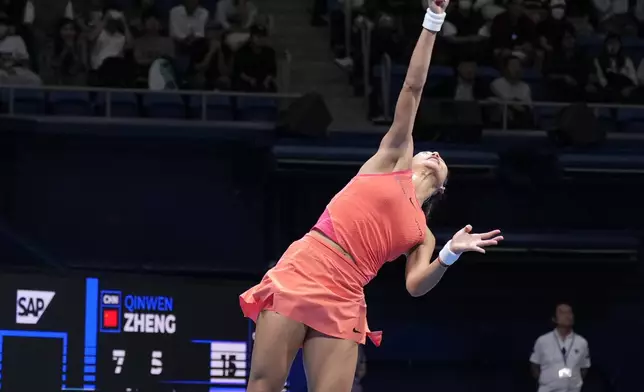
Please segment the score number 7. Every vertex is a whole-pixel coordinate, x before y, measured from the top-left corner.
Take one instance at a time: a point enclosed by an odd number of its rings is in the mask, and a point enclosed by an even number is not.
[[[151,361],[150,374],[156,376],[160,375],[163,370],[163,366],[162,357],[163,355],[161,351],[152,351],[151,356]],[[112,351],[112,358],[116,363],[114,374],[121,374],[124,364],[126,356],[126,350],[117,349]]]

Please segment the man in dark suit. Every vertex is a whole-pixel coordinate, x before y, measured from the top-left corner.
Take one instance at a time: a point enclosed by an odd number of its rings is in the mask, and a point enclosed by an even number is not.
[[[461,58],[457,63],[455,69],[456,77],[447,79],[439,84],[434,88],[428,90],[428,95],[433,97],[458,101],[476,101],[488,98],[490,95],[488,83],[477,78],[477,63],[473,59],[467,58]]]

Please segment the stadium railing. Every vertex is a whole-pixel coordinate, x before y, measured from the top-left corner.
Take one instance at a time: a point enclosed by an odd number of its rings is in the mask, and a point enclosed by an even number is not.
[[[250,93],[227,91],[153,90],[143,89],[115,89],[87,87],[39,86],[0,86],[0,114],[9,115],[31,115],[78,116],[120,118],[164,118],[209,121],[257,121],[274,122],[277,118],[278,111],[302,95],[299,94],[279,93]]]

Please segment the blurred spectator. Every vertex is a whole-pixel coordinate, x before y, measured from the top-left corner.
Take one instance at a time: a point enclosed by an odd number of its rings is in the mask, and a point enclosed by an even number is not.
[[[170,35],[177,43],[179,50],[184,51],[189,51],[189,49],[196,40],[204,38],[206,25],[209,17],[209,11],[199,5],[199,0],[184,0],[183,4],[175,6],[171,9],[169,18],[170,28]]]
[[[275,51],[267,44],[267,32],[264,27],[254,26],[251,30],[250,40],[243,47],[236,52],[234,60],[234,80],[236,89],[241,91],[256,92],[271,92],[276,91],[277,60]]]
[[[507,112],[508,120],[508,128],[528,128],[533,126],[534,120],[531,108],[532,96],[531,90],[529,85],[521,80],[522,74],[522,65],[521,60],[515,57],[507,57],[503,69],[503,75],[492,82],[490,88],[493,95],[493,100],[508,102],[508,108]],[[497,112],[495,118],[500,119],[501,113]]]
[[[346,0],[348,3],[343,0],[338,0],[339,7],[331,11],[330,18],[330,44],[332,49],[336,56],[336,63],[343,68],[349,68],[353,65],[351,57],[354,53],[348,53],[346,46],[346,34],[350,34],[353,46],[355,41],[357,43],[360,32],[359,26],[364,24],[366,21],[363,9],[364,4],[364,0]],[[347,4],[351,10],[351,21],[350,30],[346,32],[346,25],[345,18]],[[375,19],[380,17],[374,14]],[[355,50],[359,48],[351,48]]]
[[[223,29],[228,31],[233,30],[247,30],[255,24],[255,19],[257,15],[257,9],[252,2],[245,0],[219,0],[217,4],[217,21]]]
[[[0,84],[7,85],[35,85],[42,84],[39,76],[29,69],[29,55],[24,41],[20,36],[12,34],[12,28],[6,17],[0,17]]]
[[[506,11],[504,6],[505,4],[505,0],[476,0],[473,5],[473,10],[480,12],[483,17],[486,21],[492,21],[496,17]]]
[[[447,80],[440,84],[435,88],[428,91],[432,96],[447,99],[452,99],[458,101],[476,101],[485,99],[490,96],[490,90],[488,85],[483,81],[477,77],[477,64],[475,60],[468,58],[463,58],[457,63],[456,70],[456,78]]]
[[[546,54],[546,60],[543,73],[546,77],[546,82],[548,86],[549,95],[548,99],[553,101],[574,102],[583,100],[587,76],[585,56],[576,45],[576,40],[572,31],[565,31],[560,44],[556,45],[554,50]]]
[[[91,65],[94,72],[95,79],[94,83],[106,87],[129,87],[132,77],[132,68],[124,57],[126,47],[132,43],[132,39],[127,22],[122,12],[114,9],[109,9],[105,12],[102,20],[96,23],[89,37],[89,41],[93,43],[93,48],[91,54]]]
[[[80,86],[86,85],[87,81],[88,63],[88,57],[87,44],[84,36],[82,36],[79,26],[72,19],[63,19],[60,23],[58,34],[55,40],[53,57],[49,63],[52,65],[53,77],[52,83],[63,85]]]
[[[572,392],[580,392],[584,380],[591,365],[587,340],[573,331],[574,321],[574,315],[570,305],[563,303],[557,306],[552,320],[556,326],[554,330],[539,337],[536,341],[530,359],[532,374],[538,381],[539,385],[538,392],[557,392],[561,391]]]
[[[361,382],[365,375],[366,375],[367,369],[366,357],[364,351],[363,345],[358,345],[358,357],[355,375],[353,384],[351,392],[363,392],[363,388]]]
[[[58,35],[58,29],[60,20],[64,18],[70,19],[74,19],[74,7],[71,0],[29,0],[25,1],[17,1],[18,4],[24,4],[24,12],[22,21],[29,31],[30,37],[33,41],[33,53],[36,54],[36,63],[39,69],[49,68],[52,65],[47,63],[47,60],[51,59],[54,48],[54,40]],[[82,2],[77,3],[81,9]]]
[[[637,34],[637,24],[635,19],[630,10],[631,4],[631,0],[591,0],[595,10],[596,20],[600,31],[611,34],[628,35],[633,35]],[[632,2],[637,10],[637,4],[643,0],[633,0]]]
[[[528,61],[532,59],[533,52],[536,39],[536,29],[532,20],[524,14],[523,0],[509,0],[508,7],[508,11],[497,16],[492,22],[490,34],[493,53],[497,62],[502,64],[505,58],[511,55],[516,55],[521,52],[523,59]]]
[[[550,0],[550,12],[546,19],[541,22],[537,27],[537,33],[539,37],[539,47],[547,53],[551,53],[559,49],[563,41],[564,34],[568,32],[574,32],[574,26],[566,19],[566,5],[565,0]]]
[[[192,88],[213,90],[226,90],[231,88],[231,78],[233,53],[222,43],[223,31],[220,26],[210,26],[207,30],[208,46],[208,50],[204,57],[196,63],[193,78],[190,83]]]
[[[616,35],[608,35],[605,40],[602,52],[593,61],[594,69],[591,73],[589,79],[588,91],[592,93],[599,93],[603,100],[614,101],[623,101],[633,99],[638,85],[637,74],[632,60],[628,55],[624,54],[620,37]]]
[[[447,18],[442,29],[442,36],[451,46],[450,51],[454,54],[463,55],[464,53],[471,54],[478,54],[483,46],[482,42],[488,38],[489,32],[485,21],[478,11],[472,10],[473,0],[459,0],[451,11],[447,14]]]
[[[139,37],[135,40],[133,45],[134,53],[134,59],[138,67],[138,75],[147,79],[147,75],[150,65],[159,58],[174,59],[174,43],[172,39],[166,36],[160,35],[161,27],[160,23],[154,12],[143,16],[143,35]]]

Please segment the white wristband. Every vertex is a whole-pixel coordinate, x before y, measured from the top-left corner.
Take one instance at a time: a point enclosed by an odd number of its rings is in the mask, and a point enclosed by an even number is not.
[[[456,262],[460,256],[460,254],[457,254],[451,251],[450,248],[451,244],[451,240],[449,240],[441,250],[439,253],[439,259],[444,265],[449,266],[450,266]]]
[[[426,29],[433,32],[438,32],[440,31],[446,16],[445,12],[438,14],[435,13],[430,9],[428,7],[422,26]]]

